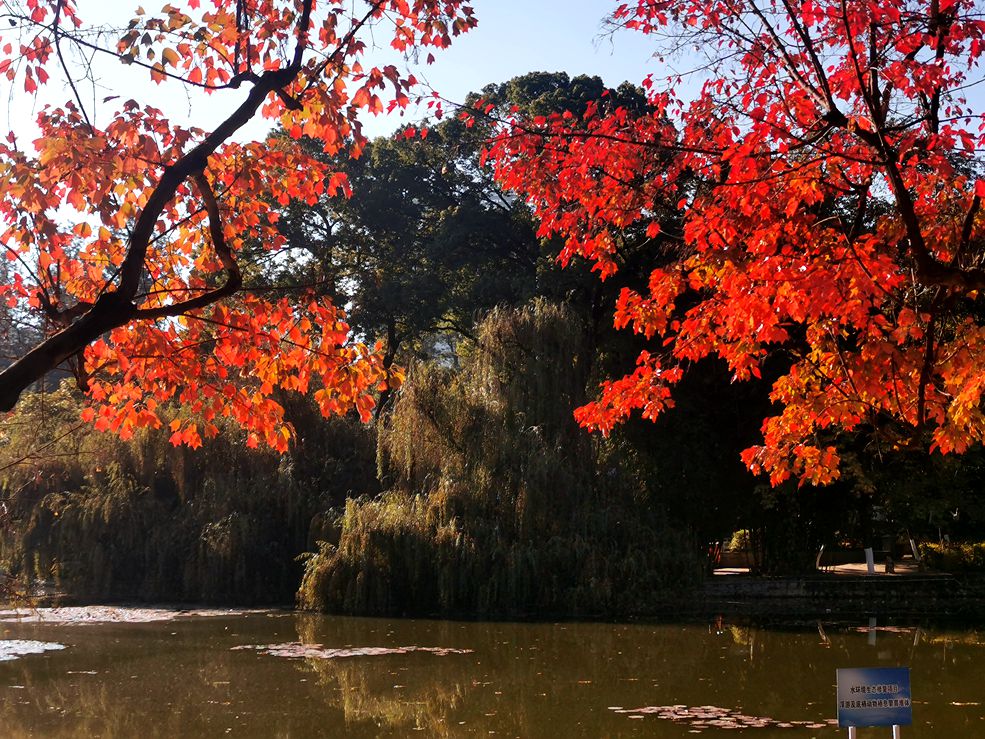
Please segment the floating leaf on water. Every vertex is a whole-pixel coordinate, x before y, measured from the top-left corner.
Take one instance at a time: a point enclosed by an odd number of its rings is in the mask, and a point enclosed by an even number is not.
[[[0,640],[0,661],[11,661],[26,655],[40,654],[46,651],[66,649],[66,645],[57,643],[28,640]]]
[[[63,624],[112,623],[145,623],[167,621],[188,617],[206,617],[240,615],[248,613],[267,613],[261,610],[227,609],[207,609],[185,610],[169,608],[154,608],[95,606],[80,606],[82,607],[23,608],[0,610],[0,622],[31,622]]]
[[[690,733],[699,733],[703,730],[713,728],[726,730],[760,728],[795,728],[799,727],[824,728],[827,724],[807,721],[779,721],[770,717],[752,716],[729,709],[715,706],[705,706],[691,707],[683,705],[671,705],[667,706],[649,706],[633,708],[612,707],[608,709],[632,719],[642,719],[646,715],[680,724],[688,724],[691,728]],[[832,719],[827,723],[838,723]]]
[[[295,658],[333,659],[355,657],[379,656],[417,652],[424,652],[442,656],[471,653],[475,650],[454,648],[409,646],[397,647],[363,647],[327,648],[320,644],[304,644],[297,642],[267,645],[244,645],[232,647],[233,650],[256,650],[263,654],[280,657]]]

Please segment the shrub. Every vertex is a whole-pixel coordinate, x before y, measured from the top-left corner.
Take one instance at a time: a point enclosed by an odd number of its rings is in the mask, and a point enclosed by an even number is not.
[[[974,543],[946,543],[942,544],[926,543],[919,546],[920,554],[923,562],[932,569],[948,572],[985,572],[985,541]]]

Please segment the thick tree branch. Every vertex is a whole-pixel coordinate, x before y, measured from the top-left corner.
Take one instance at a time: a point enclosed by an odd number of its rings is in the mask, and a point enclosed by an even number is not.
[[[118,292],[108,292],[100,296],[90,310],[74,323],[50,337],[0,373],[0,410],[7,411],[13,408],[22,391],[57,366],[108,331],[120,326],[132,319],[136,309],[131,302]]]
[[[129,237],[126,254],[119,270],[120,281],[116,289],[104,291],[92,306],[73,323],[47,339],[0,373],[0,412],[12,409],[23,390],[57,366],[78,353],[105,333],[138,318],[155,318],[155,310],[140,312],[134,302],[140,283],[148,247],[153,239],[157,221],[179,188],[187,179],[201,176],[211,155],[256,115],[268,95],[289,86],[301,72],[309,35],[313,0],[304,0],[297,24],[297,41],[290,63],[285,67],[267,71],[258,77],[246,98],[234,112],[190,151],[165,169],[139,216]],[[195,300],[196,307],[201,307],[235,291],[233,285],[238,289],[239,274],[221,236],[221,222],[213,194],[202,176],[199,185],[209,211],[213,242],[229,274],[227,284]],[[368,21],[379,5],[374,3],[370,12],[353,27],[334,53],[339,54],[358,29]]]
[[[203,308],[235,293],[242,287],[242,276],[238,265],[224,238],[221,216],[215,195],[203,172],[192,176],[204,200],[209,219],[210,236],[215,250],[227,273],[226,282],[220,287],[188,300],[155,308],[137,310],[135,314],[136,319],[150,320],[179,315]]]

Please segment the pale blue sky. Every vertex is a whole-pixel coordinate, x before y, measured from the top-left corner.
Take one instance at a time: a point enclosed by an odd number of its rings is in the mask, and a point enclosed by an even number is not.
[[[477,28],[454,41],[453,46],[440,54],[429,77],[436,87],[441,84],[448,88],[448,95],[465,92],[487,82],[499,82],[529,71],[566,71],[573,75],[582,73],[597,74],[612,86],[628,78],[638,83],[652,67],[652,41],[637,33],[622,31],[613,40],[602,35],[602,19],[618,4],[613,0],[477,0],[474,4],[479,24]]]
[[[464,36],[454,39],[452,47],[437,54],[435,64],[421,68],[421,75],[445,97],[451,100],[462,100],[466,94],[492,82],[501,82],[531,71],[565,71],[572,75],[585,74],[598,75],[611,87],[627,79],[638,84],[650,72],[655,71],[652,41],[637,33],[623,31],[613,38],[603,35],[602,20],[617,6],[615,0],[474,0],[473,5],[479,22],[478,27]],[[396,123],[381,121],[367,122],[367,131],[383,131]]]

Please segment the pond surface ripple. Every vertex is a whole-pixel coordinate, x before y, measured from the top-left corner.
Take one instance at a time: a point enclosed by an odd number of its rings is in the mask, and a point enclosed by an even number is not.
[[[729,624],[723,618],[709,624],[495,623],[346,618],[284,612],[118,610],[95,617],[0,620],[0,656],[5,644],[36,645],[13,660],[0,662],[0,732],[5,739],[36,737],[345,737],[518,737],[523,738],[736,736],[767,737],[840,737],[835,725],[835,671],[838,667],[909,666],[912,671],[914,725],[903,730],[906,737],[985,737],[985,632],[974,628],[935,628],[888,622],[806,622],[771,628]]]

